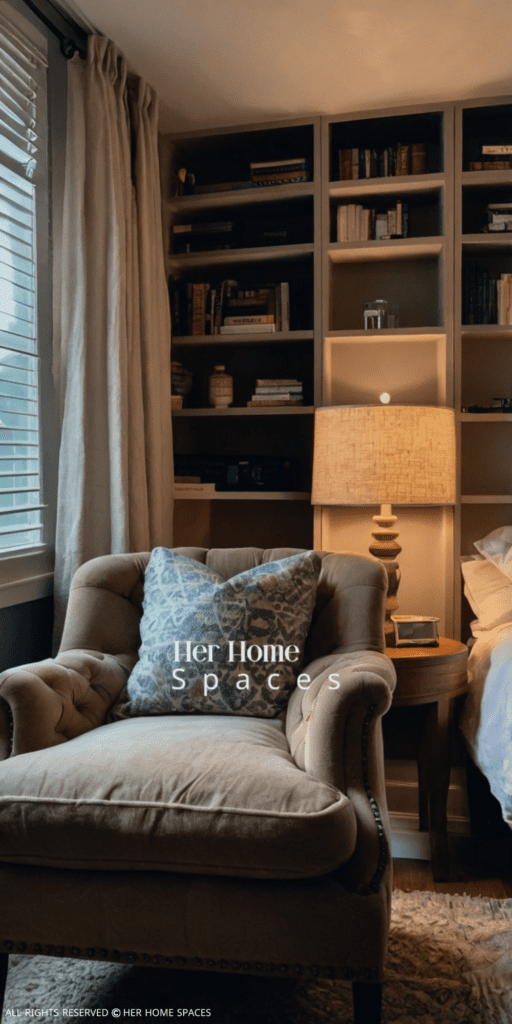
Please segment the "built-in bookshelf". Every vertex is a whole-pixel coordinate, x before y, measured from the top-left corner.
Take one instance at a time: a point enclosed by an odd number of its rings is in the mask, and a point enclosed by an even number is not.
[[[178,543],[287,545],[364,549],[360,536],[369,534],[373,510],[335,509],[312,514],[310,499],[314,407],[324,404],[375,404],[386,391],[395,403],[449,405],[457,409],[460,499],[456,509],[399,509],[401,552],[400,610],[440,615],[443,632],[457,636],[462,611],[462,639],[467,638],[466,611],[460,590],[459,554],[471,554],[473,541],[512,518],[512,384],[512,153],[500,151],[512,134],[512,101],[504,98],[357,113],[166,137],[161,141],[166,257],[173,317],[172,357],[192,373],[193,387],[182,409],[173,412],[175,453],[230,458],[289,459],[299,468],[295,486],[278,490],[216,490],[215,497],[191,496],[178,500]],[[248,406],[260,378],[302,382],[301,404],[255,408]],[[229,312],[240,318],[253,297],[261,303],[254,315],[275,316],[272,330],[219,332]],[[208,399],[208,377],[217,364],[233,376],[233,402],[227,409],[211,408]],[[377,298],[387,299],[389,320],[378,330],[365,330],[364,304]],[[219,293],[230,288],[231,307],[219,313]]]
[[[512,405],[512,103],[510,97],[469,101],[456,105],[455,238],[455,305],[456,403],[459,425],[460,499],[457,536],[457,554],[475,555],[474,542],[499,526],[512,524]],[[462,639],[469,637],[469,622],[473,615],[458,586],[456,596],[462,621]]]
[[[217,473],[214,493],[179,495],[176,543],[203,543],[208,546],[253,545],[310,547],[312,542],[312,511],[310,503],[314,408],[320,396],[320,279],[318,258],[320,243],[320,119],[164,137],[161,152],[164,187],[164,232],[172,318],[172,358],[192,374],[192,387],[181,408],[173,412],[175,460],[189,474]],[[233,377],[233,401],[227,408],[213,408],[209,402],[209,376],[220,365]],[[283,483],[265,486],[271,462],[283,466]],[[295,381],[287,401],[279,381]],[[276,401],[275,405],[252,407],[255,398]],[[260,395],[262,379],[278,394]],[[252,476],[239,468],[245,465],[256,466]],[[230,488],[229,479],[239,480],[236,489]]]
[[[453,104],[328,117],[322,120],[322,208],[323,270],[322,291],[323,383],[322,404],[379,404],[381,394],[388,393],[394,404],[453,405]],[[400,610],[438,615],[447,636],[453,629],[453,510],[397,510],[403,542]],[[365,550],[370,542],[371,518],[379,509],[319,508],[315,514],[315,544],[321,547]],[[427,521],[433,544],[428,570],[439,582],[438,586],[425,585],[426,573],[418,570],[418,519]],[[384,322],[376,329],[365,329],[364,306],[380,298],[388,302]],[[415,532],[414,553],[407,545],[407,532]]]

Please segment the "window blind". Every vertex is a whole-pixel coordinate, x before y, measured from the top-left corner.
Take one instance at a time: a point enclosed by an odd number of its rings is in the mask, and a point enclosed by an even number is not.
[[[46,60],[32,40],[10,21],[3,6],[0,10],[0,553],[35,547],[43,542],[43,512],[40,455],[38,364],[36,215],[38,189],[45,187],[46,115]]]

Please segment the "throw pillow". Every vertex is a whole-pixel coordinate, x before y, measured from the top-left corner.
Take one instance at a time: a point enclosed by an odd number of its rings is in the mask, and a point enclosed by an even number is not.
[[[126,702],[114,710],[114,717],[121,718],[139,715],[203,712],[273,717],[285,707],[302,666],[305,642],[313,612],[321,561],[314,552],[299,553],[279,561],[259,565],[226,581],[215,572],[201,563],[160,547],[153,550],[146,572],[139,658],[128,681]]]
[[[473,559],[462,562],[461,567],[465,583],[464,591],[472,609],[478,618],[478,623],[472,625],[472,629],[489,630],[501,625],[512,622],[512,582],[488,559]]]

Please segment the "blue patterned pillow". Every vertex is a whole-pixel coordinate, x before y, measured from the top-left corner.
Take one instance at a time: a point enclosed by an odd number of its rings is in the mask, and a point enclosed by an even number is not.
[[[312,616],[321,561],[314,552],[300,553],[279,561],[259,565],[227,581],[201,563],[160,547],[153,550],[146,573],[139,659],[128,681],[126,703],[118,705],[114,713],[117,718],[141,715],[203,712],[273,717],[285,707],[302,665],[305,641]]]

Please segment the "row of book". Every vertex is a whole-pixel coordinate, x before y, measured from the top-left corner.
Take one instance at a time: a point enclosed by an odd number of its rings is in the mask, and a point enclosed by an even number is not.
[[[210,251],[225,249],[292,244],[313,241],[313,214],[294,214],[290,216],[249,218],[235,222],[231,220],[190,222],[173,224],[171,251],[178,254],[184,253]]]
[[[239,289],[236,281],[225,279],[216,286],[206,282],[193,282],[169,279],[171,310],[173,336],[190,336],[285,332],[290,330],[290,295],[289,282],[272,283],[255,289]]]
[[[251,399],[247,403],[247,407],[256,407],[303,406],[303,383],[297,379],[274,378],[272,379],[258,379]]]
[[[408,237],[408,226],[409,206],[407,202],[398,201],[394,207],[385,211],[379,211],[375,208],[367,208],[359,204],[346,204],[338,206],[337,213],[337,242]]]
[[[425,143],[398,143],[382,148],[377,147],[367,148],[355,147],[339,150],[338,158],[339,162],[339,180],[365,179],[370,178],[422,174],[427,173],[427,152]]]
[[[306,157],[298,157],[296,158],[271,160],[255,162],[251,162],[249,166],[251,183],[258,185],[272,185],[304,181],[308,181],[309,171],[309,163]]]
[[[468,148],[468,171],[501,170],[512,169],[512,144],[508,143],[486,140],[481,140],[475,139],[470,142]]]
[[[239,190],[250,188],[271,186],[304,182],[311,180],[311,161],[306,157],[281,158],[274,160],[254,161],[249,163],[248,168],[249,179],[240,181],[226,181],[211,183],[196,184],[194,174],[187,176],[192,179],[192,186],[194,193],[199,194],[222,191]]]
[[[512,203],[489,203],[486,208],[487,222],[483,230],[494,233],[512,230]]]
[[[470,324],[487,324],[512,325],[512,273],[503,273],[498,277],[481,268],[476,264],[470,264],[465,269],[463,283],[463,323]]]

